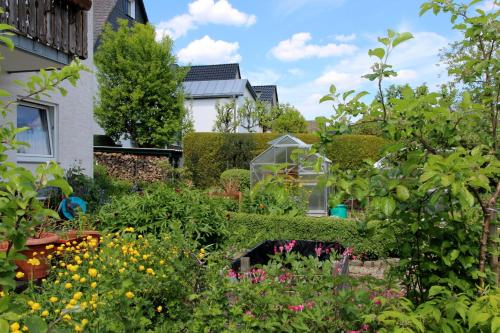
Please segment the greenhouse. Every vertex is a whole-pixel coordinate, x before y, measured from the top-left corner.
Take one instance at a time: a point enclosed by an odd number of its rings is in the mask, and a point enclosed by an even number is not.
[[[318,186],[320,177],[328,173],[331,163],[329,159],[316,153],[310,153],[312,146],[291,135],[284,135],[268,143],[270,147],[254,159],[251,163],[251,184],[252,186],[264,179],[266,175],[273,174],[272,166],[281,165],[280,172],[289,176],[296,178],[305,188],[309,190],[309,206],[308,215],[323,216],[328,215],[328,188]],[[316,166],[320,162],[320,167],[318,172]]]

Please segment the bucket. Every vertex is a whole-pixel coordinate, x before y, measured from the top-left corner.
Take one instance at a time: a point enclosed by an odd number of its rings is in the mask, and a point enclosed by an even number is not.
[[[331,208],[330,211],[330,216],[336,216],[334,217],[344,218],[344,219],[348,217],[348,213],[347,206],[343,204],[340,204],[335,207],[336,208]]]

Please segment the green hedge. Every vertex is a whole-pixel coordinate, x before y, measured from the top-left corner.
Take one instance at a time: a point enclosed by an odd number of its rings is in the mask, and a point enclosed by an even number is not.
[[[379,221],[367,224],[348,219],[340,219],[329,217],[300,217],[278,216],[267,216],[255,214],[231,213],[229,217],[229,244],[239,249],[252,247],[265,240],[286,240],[297,239],[306,240],[337,241],[344,246],[353,247],[355,253],[362,254],[367,258],[386,258],[397,254],[397,240],[399,232],[387,226],[385,222]]]
[[[228,169],[235,168],[248,169],[250,161],[269,147],[268,142],[282,135],[275,133],[256,133],[234,134],[210,133],[189,133],[184,140],[184,165],[192,174],[195,185],[206,188],[218,184],[221,173]],[[342,169],[355,168],[360,167],[365,159],[378,160],[379,152],[385,141],[378,137],[367,135],[343,135],[333,137],[332,141],[327,150],[328,157],[335,163],[339,163]],[[295,134],[296,137],[309,144],[318,143],[319,139],[316,134]]]

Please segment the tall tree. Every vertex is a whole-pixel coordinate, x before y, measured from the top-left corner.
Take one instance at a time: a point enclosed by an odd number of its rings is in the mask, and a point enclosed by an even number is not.
[[[272,123],[272,131],[280,133],[303,133],[307,132],[307,123],[305,119],[299,110],[289,104],[281,104],[273,110],[275,114],[279,114]]]
[[[233,101],[222,104],[218,101],[216,104],[216,118],[215,123],[213,129],[215,132],[226,133],[234,133],[238,129],[239,123],[237,115],[236,104],[234,100]]]
[[[121,138],[130,139],[140,146],[149,147],[160,147],[170,143],[177,138],[182,129],[182,121],[185,117],[184,96],[181,87],[186,70],[176,65],[176,59],[172,52],[173,42],[168,36],[158,43],[155,39],[155,31],[154,27],[137,23],[130,27],[127,20],[120,20],[118,28],[115,32],[109,24],[105,27],[102,37],[102,42],[97,51],[94,58],[97,69],[97,77],[99,88],[94,111],[97,122],[109,136],[116,140]]]

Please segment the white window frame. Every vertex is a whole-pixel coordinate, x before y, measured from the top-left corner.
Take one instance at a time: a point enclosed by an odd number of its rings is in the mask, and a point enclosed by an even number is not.
[[[56,161],[58,154],[58,117],[57,106],[53,104],[46,102],[31,100],[22,99],[17,104],[35,108],[42,109],[46,110],[47,114],[47,118],[49,135],[49,144],[51,149],[52,155],[30,154],[21,153],[17,152],[17,162],[34,163],[42,163],[50,161]],[[16,111],[16,118],[17,116],[17,109]]]
[[[126,2],[127,12],[126,14],[130,17],[134,19],[136,19],[136,5],[135,0],[125,0]]]

